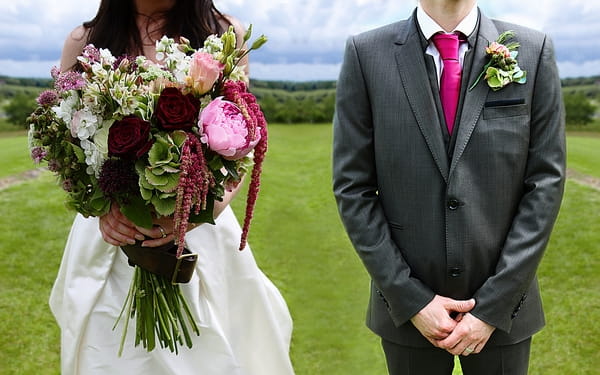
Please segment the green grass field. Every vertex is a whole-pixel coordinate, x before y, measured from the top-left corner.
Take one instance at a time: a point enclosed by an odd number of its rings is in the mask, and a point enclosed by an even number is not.
[[[572,137],[568,137],[567,144],[569,156],[568,166],[580,172],[600,178],[600,138],[598,137],[570,136]]]
[[[292,348],[292,357],[297,375],[384,375],[385,365],[378,339],[363,326],[368,293],[368,276],[351,248],[338,218],[331,190],[330,161],[331,126],[323,125],[271,126],[269,154],[264,169],[262,188],[250,237],[252,248],[260,266],[279,288],[288,302],[295,324]],[[47,299],[60,261],[61,253],[73,214],[62,208],[62,191],[55,186],[53,176],[46,174],[42,177],[0,191],[0,331],[5,339],[0,341],[0,374],[59,374],[59,333],[47,305]],[[562,210],[539,274],[547,315],[548,326],[534,338],[530,375],[597,374],[600,363],[600,326],[594,323],[600,318],[600,278],[599,274],[600,236],[597,217],[600,210],[600,192],[569,181]],[[26,137],[0,138],[0,176],[7,176],[33,167],[25,149]],[[589,140],[569,137],[569,165],[584,172],[598,176],[600,138]],[[233,208],[241,213],[245,202],[237,198]]]
[[[11,176],[36,167],[34,166],[31,158],[29,157],[27,136],[12,136],[10,137],[0,137],[0,153],[2,162],[2,166],[0,168],[0,178]]]

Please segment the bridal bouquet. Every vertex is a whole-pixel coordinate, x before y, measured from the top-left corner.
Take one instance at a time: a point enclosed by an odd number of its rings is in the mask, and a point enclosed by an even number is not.
[[[173,217],[175,241],[171,250],[175,260],[173,274],[160,276],[142,267],[144,254],[138,264],[131,255],[130,262],[136,264],[131,288],[117,323],[126,314],[120,355],[130,318],[136,320],[136,346],[141,342],[149,352],[155,348],[157,338],[161,346],[177,352],[177,344],[191,346],[190,330],[199,335],[198,329],[179,288],[177,274],[184,260],[189,260],[184,239],[189,223],[213,223],[213,203],[222,199],[225,191],[235,189],[245,174],[252,170],[240,248],[244,249],[259,185],[260,172],[267,146],[267,124],[254,96],[247,89],[247,78],[239,61],[252,50],[260,48],[267,40],[260,36],[247,50],[236,48],[236,35],[232,27],[221,36],[211,35],[197,51],[182,37],[179,42],[164,36],[156,45],[158,65],[142,56],[113,56],[109,50],[86,46],[78,60],[81,72],[52,70],[56,89],[42,92],[37,100],[39,106],[29,118],[29,140],[31,156],[37,162],[45,161],[67,194],[67,206],[86,216],[100,216],[108,212],[111,204],[117,203],[123,214],[138,226],[152,228],[154,217]],[[243,39],[244,44],[251,38],[251,26]]]

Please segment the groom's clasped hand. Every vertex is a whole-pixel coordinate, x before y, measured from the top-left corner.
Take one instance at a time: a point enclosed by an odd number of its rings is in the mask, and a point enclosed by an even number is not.
[[[412,323],[419,331],[432,345],[445,350],[454,355],[467,355],[480,352],[493,332],[495,328],[469,313],[476,305],[475,299],[463,300],[458,300],[436,295],[433,300],[411,319]]]

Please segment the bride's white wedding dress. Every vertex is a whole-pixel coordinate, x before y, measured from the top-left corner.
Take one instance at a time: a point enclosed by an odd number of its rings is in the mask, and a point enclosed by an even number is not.
[[[122,328],[121,323],[113,332],[112,328],[120,312],[131,281],[133,269],[120,249],[104,242],[99,231],[97,218],[86,219],[77,214],[65,250],[59,273],[50,297],[50,306],[61,328],[61,375],[124,374],[165,375],[169,374],[236,375],[288,375],[294,373],[288,356],[292,327],[292,321],[285,302],[277,289],[257,266],[249,248],[237,251],[241,230],[232,211],[229,207],[218,217],[216,225],[201,225],[186,235],[187,248],[199,255],[195,273],[191,281],[181,287],[200,327],[200,336],[193,335],[193,347],[189,350],[184,344],[177,355],[159,347],[150,353],[140,346],[134,347],[134,324],[130,326],[122,356],[118,357]]]

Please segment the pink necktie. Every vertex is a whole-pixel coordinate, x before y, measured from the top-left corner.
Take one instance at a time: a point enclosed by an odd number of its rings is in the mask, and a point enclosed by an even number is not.
[[[452,134],[458,103],[460,93],[461,77],[461,67],[459,61],[459,37],[455,34],[447,34],[439,33],[432,37],[433,41],[440,54],[443,61],[443,67],[440,82],[440,97],[448,130],[450,134]]]

